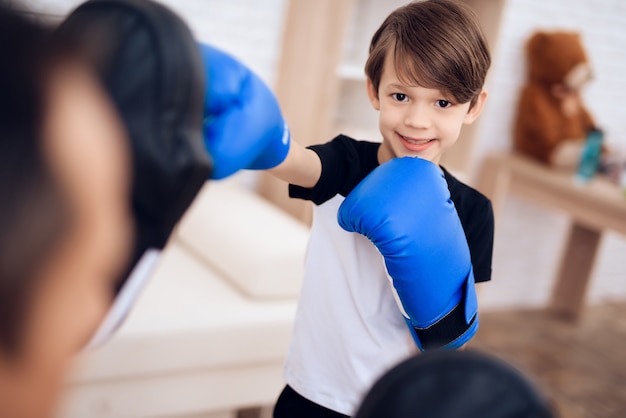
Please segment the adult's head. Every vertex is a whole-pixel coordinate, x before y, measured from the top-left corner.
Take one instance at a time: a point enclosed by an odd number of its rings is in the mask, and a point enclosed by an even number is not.
[[[108,98],[92,75],[70,56],[57,52],[48,44],[49,30],[3,3],[0,7],[0,92],[0,256],[0,416],[21,417],[42,417],[51,414],[69,362],[91,336],[111,303],[110,288],[125,266],[131,247],[131,220],[129,208],[129,160],[124,131]]]
[[[483,353],[465,350],[467,351],[439,351],[429,352],[410,358],[397,365],[380,378],[370,390],[356,414],[356,418],[372,418],[376,417],[397,418],[408,418],[418,416],[428,418],[550,418],[554,416],[550,405],[531,381],[520,372],[505,362]]]

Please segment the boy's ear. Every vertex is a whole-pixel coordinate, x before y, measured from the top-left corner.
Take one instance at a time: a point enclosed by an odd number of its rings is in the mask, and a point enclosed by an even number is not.
[[[378,111],[380,110],[380,101],[378,96],[378,92],[376,91],[370,78],[368,77],[366,81],[367,87],[367,91],[368,97],[374,109]]]
[[[469,109],[467,114],[465,116],[463,123],[468,125],[473,123],[478,117],[481,113],[484,107],[488,94],[486,90],[482,90],[478,96],[476,101],[473,106]]]

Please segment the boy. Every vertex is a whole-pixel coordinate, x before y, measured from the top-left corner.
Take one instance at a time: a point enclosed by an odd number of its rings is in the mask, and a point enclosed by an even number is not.
[[[373,36],[366,68],[368,97],[378,112],[382,143],[359,141],[340,135],[328,143],[305,148],[292,143],[285,161],[269,172],[290,183],[290,197],[308,199],[316,203],[304,279],[291,346],[285,366],[286,387],[275,406],[274,417],[308,417],[353,415],[365,392],[381,374],[420,348],[459,348],[476,333],[477,321],[474,281],[490,281],[493,234],[493,216],[490,201],[437,166],[443,154],[457,141],[462,124],[471,124],[480,114],[488,94],[482,89],[491,58],[476,18],[467,8],[447,0],[432,0],[408,4],[392,13]]]

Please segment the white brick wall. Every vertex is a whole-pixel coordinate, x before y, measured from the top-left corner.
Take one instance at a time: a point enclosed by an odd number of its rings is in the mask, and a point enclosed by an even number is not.
[[[280,51],[282,36],[284,12],[287,0],[162,0],[185,18],[199,40],[210,43],[225,50],[239,58],[256,72],[270,85],[274,84]]]
[[[225,50],[239,58],[261,76],[268,84],[273,85],[279,57],[286,0],[160,0],[177,12],[188,23],[198,40],[210,43]],[[85,0],[28,0],[23,2],[33,11],[60,16],[64,15]]]

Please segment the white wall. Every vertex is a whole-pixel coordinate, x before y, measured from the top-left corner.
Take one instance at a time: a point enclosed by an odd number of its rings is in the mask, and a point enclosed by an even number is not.
[[[279,56],[286,0],[159,0],[174,10],[188,23],[198,40],[210,43],[227,51],[239,58],[256,72],[269,84],[273,85]],[[27,0],[22,2],[33,11],[59,16],[65,15],[85,0]]]
[[[162,0],[185,18],[199,40],[210,43],[227,51],[236,56],[249,66],[263,78],[270,86],[274,84],[280,51],[282,36],[285,0]]]

